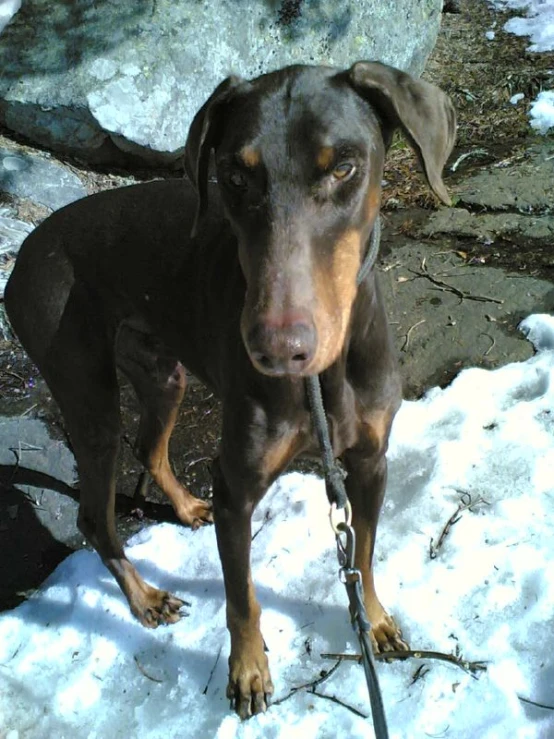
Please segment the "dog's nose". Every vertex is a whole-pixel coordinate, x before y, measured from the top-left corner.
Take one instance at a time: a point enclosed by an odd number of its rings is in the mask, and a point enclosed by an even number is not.
[[[316,345],[316,331],[313,322],[307,317],[299,315],[283,316],[278,320],[267,317],[257,322],[249,332],[247,338],[247,348],[253,363],[262,373],[275,376],[294,375],[300,374],[308,367],[314,356]]]

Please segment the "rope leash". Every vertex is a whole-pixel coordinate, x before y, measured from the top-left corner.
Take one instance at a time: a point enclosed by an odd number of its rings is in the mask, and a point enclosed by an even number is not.
[[[319,375],[305,377],[305,384],[312,421],[320,448],[322,458],[326,491],[331,507],[331,525],[336,536],[337,554],[340,567],[339,578],[346,587],[352,623],[360,644],[363,666],[367,684],[376,739],[389,739],[382,697],[378,681],[372,647],[368,635],[371,627],[364,604],[360,571],[354,567],[355,533],[351,525],[351,508],[344,483],[345,473],[334,457],[322,396],[321,383]],[[374,265],[378,253],[380,237],[380,223],[377,217],[372,233],[368,252],[359,270],[357,281],[358,285],[364,280]],[[345,509],[345,521],[335,522],[336,511]]]
[[[357,633],[361,651],[362,663],[368,688],[372,716],[376,739],[388,739],[389,736],[381,691],[379,685],[373,651],[369,636],[371,625],[367,615],[364,602],[360,571],[354,567],[355,545],[355,533],[349,522],[349,515],[347,511],[347,520],[334,524],[332,516],[331,523],[336,535],[337,549],[337,554],[340,566],[339,573],[339,578],[346,588],[353,628]]]

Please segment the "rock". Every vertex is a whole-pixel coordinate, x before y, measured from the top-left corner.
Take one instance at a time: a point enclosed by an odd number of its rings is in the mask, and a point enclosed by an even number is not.
[[[4,208],[0,209],[0,298],[3,297],[5,286],[15,260],[15,256],[26,236],[33,230],[33,226],[11,217],[11,212]],[[0,331],[0,335],[4,332]]]
[[[32,470],[49,476],[59,483],[72,487],[76,478],[75,459],[65,443],[51,439],[47,427],[42,421],[26,417],[4,418],[0,416],[0,465],[13,465],[17,462],[19,467],[25,470]],[[25,501],[24,494],[37,503],[34,507],[36,516],[41,525],[49,530],[54,539],[72,546],[81,541],[82,537],[76,528],[77,501],[62,491],[58,492],[50,487],[48,481],[38,479],[35,485],[18,484],[18,488],[22,491],[21,502]],[[41,503],[43,496],[48,499],[47,506]]]
[[[528,151],[524,160],[517,162],[506,162],[511,166],[498,166],[488,167],[463,181],[457,186],[455,194],[457,208],[441,209],[432,215],[420,232],[422,236],[432,236],[439,233],[446,233],[463,237],[474,237],[484,241],[494,241],[497,237],[517,236],[532,240],[551,242],[554,231],[554,207],[552,199],[552,184],[554,180],[554,160],[552,144],[546,143]]]
[[[5,207],[0,209],[0,256],[10,253],[16,253],[24,239],[33,229],[33,226],[13,217],[13,211]]]
[[[498,238],[510,236],[524,236],[530,239],[551,239],[554,232],[554,216],[528,216],[517,213],[484,213],[476,214],[462,208],[445,208],[438,211],[431,216],[420,232],[422,236],[434,236],[438,234],[450,234],[465,238],[472,237],[484,242],[492,242]]]
[[[69,203],[86,196],[87,192],[79,178],[65,167],[33,154],[22,152],[15,153],[6,149],[0,148],[0,190],[22,198],[27,198],[55,210]]]
[[[403,377],[405,398],[418,398],[425,389],[436,384],[444,386],[464,367],[491,367],[513,361],[523,361],[533,354],[533,347],[516,328],[520,321],[531,313],[552,312],[554,305],[554,292],[551,282],[520,275],[515,279],[507,279],[504,269],[485,266],[475,270],[467,270],[464,259],[452,252],[440,251],[435,244],[429,245],[395,235],[394,249],[382,265],[381,284],[392,333],[399,351],[398,355]],[[424,263],[430,275],[443,281],[448,287],[441,288],[426,278],[420,267]]]
[[[500,167],[489,169],[465,180],[458,193],[459,202],[469,205],[495,210],[513,209],[523,213],[537,213],[550,212],[554,209],[552,196],[554,177],[554,157],[545,155],[549,148],[542,153],[534,155],[527,161],[504,168]]]
[[[89,0],[69,4],[66,0],[27,0],[0,38],[0,122],[14,131],[55,150],[80,155],[90,161],[124,163],[126,151],[150,165],[166,165],[179,161],[191,118],[219,82],[231,72],[248,78],[291,63],[322,63],[345,68],[360,59],[377,59],[419,75],[435,42],[441,18],[442,0],[360,0],[354,3],[339,3],[334,0],[253,0],[248,4],[227,0],[201,0],[185,3],[157,0],[148,3],[126,2],[99,3]]]

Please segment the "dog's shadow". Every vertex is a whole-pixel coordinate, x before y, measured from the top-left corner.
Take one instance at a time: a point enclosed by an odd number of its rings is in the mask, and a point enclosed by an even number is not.
[[[0,561],[7,564],[0,569],[0,611],[14,608],[26,599],[68,555],[86,545],[76,526],[79,490],[49,474],[18,465],[0,465]],[[141,504],[141,512],[148,521],[154,523],[166,522],[179,523],[172,507],[168,504],[145,502]],[[137,503],[121,493],[116,496],[116,511],[119,516],[130,516]],[[136,527],[142,526],[137,520]]]
[[[65,495],[73,489],[63,483],[39,472],[9,465],[0,465],[0,561],[4,564],[0,569],[0,610],[14,608],[27,598],[44,580],[57,565],[74,550],[71,547],[57,539],[40,520],[37,514],[42,502],[17,487],[16,480],[25,480],[24,484],[39,488],[48,487]]]

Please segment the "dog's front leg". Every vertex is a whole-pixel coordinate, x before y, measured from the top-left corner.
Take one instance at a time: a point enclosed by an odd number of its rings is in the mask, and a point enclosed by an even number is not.
[[[266,710],[268,699],[273,690],[263,638],[260,629],[260,608],[255,595],[250,566],[251,532],[251,517],[256,503],[262,495],[246,497],[243,490],[231,490],[223,473],[220,462],[216,460],[213,467],[213,493],[215,526],[218,546],[223,572],[227,604],[227,623],[230,634],[231,646],[229,661],[229,680],[227,692],[233,707],[242,719]]]
[[[376,593],[373,572],[373,557],[378,520],[385,492],[387,473],[387,463],[385,454],[390,426],[390,420],[385,425],[379,416],[373,422],[369,420],[363,424],[365,432],[356,447],[347,451],[342,457],[347,473],[346,484],[347,494],[352,506],[352,524],[356,535],[355,567],[361,571],[366,610],[372,627],[370,635],[375,652],[400,651],[408,649],[408,645],[403,641],[400,629],[381,604]]]

